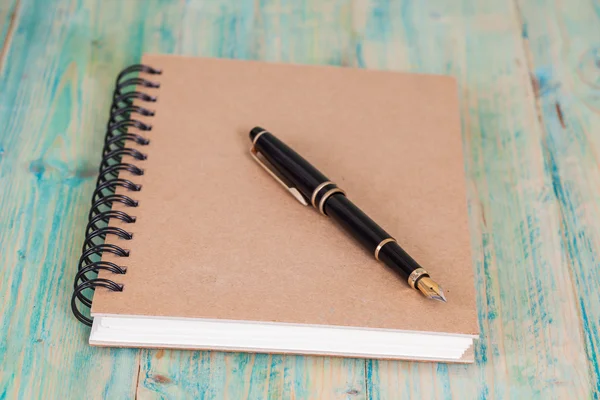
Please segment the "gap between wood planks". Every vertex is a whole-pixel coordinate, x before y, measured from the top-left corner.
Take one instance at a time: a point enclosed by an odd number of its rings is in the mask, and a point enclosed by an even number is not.
[[[143,350],[138,350],[138,370],[136,376],[136,383],[135,388],[134,399],[136,400],[138,399],[138,395],[140,382],[141,366],[142,358],[141,354]]]
[[[370,393],[370,391],[367,372],[367,362],[370,361],[366,359],[364,360],[363,361],[364,383],[364,387],[366,399],[370,399],[371,397],[369,391]]]
[[[20,9],[21,0],[16,0],[9,20],[9,24],[0,53],[0,74],[2,73],[4,66],[5,59],[8,52],[14,31],[17,19],[17,15]]]

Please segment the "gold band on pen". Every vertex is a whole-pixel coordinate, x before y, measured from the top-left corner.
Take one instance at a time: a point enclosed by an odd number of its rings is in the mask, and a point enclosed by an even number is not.
[[[326,181],[317,186],[317,187],[313,192],[311,199],[311,202],[314,208],[317,208],[317,206],[315,202],[316,200],[316,198],[320,190],[324,188],[326,186],[334,183],[330,181]]]
[[[268,133],[268,131],[264,130],[260,132],[255,136],[255,137],[252,142],[253,149],[257,141],[263,134]]]
[[[376,260],[379,261],[379,253],[385,244],[392,242],[396,242],[396,240],[392,238],[388,238],[381,241],[375,250],[374,255]]]
[[[411,288],[416,289],[415,284],[420,277],[424,275],[425,275],[429,276],[428,272],[425,269],[421,268],[417,268],[412,272],[408,278],[408,283]]]
[[[321,199],[319,203],[319,210],[321,214],[326,215],[324,211],[324,205],[328,198],[334,194],[339,193],[343,194],[345,197],[346,193],[341,189],[336,187],[336,188],[331,189],[326,192]]]

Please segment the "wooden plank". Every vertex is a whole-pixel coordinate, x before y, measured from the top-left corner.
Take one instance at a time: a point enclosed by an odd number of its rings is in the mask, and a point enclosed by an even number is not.
[[[257,399],[268,398],[277,399],[290,398],[365,399],[364,361],[340,358],[291,356],[259,354],[177,351],[160,350],[144,353],[142,360],[140,379],[137,395],[139,399],[158,398],[192,398],[215,399],[229,398],[234,399]]]
[[[117,72],[122,66],[135,60],[135,26],[130,26],[130,16],[138,12],[137,2],[124,2],[23,0],[0,79],[0,309],[0,399],[130,398],[134,395],[137,380],[139,351],[126,349],[100,349],[88,347],[89,330],[74,319],[69,308],[73,277],[75,273],[99,161],[112,86]]]
[[[588,374],[581,325],[561,233],[561,215],[542,147],[543,133],[539,123],[516,11],[510,2],[486,1],[443,1],[413,2],[400,0],[365,3],[366,17],[355,24],[357,57],[361,65],[372,68],[389,68],[413,71],[451,73],[460,81],[472,240],[481,336],[476,348],[476,364],[471,366],[370,361],[367,365],[367,384],[370,397],[378,399],[399,398],[589,398],[591,385]]]
[[[600,6],[597,2],[581,1],[558,2],[539,0],[518,1],[522,16],[522,34],[527,46],[538,104],[543,118],[545,160],[552,179],[553,190],[560,203],[561,228],[569,266],[585,338],[589,370],[595,399],[600,399],[600,285],[600,169],[600,135],[598,129],[600,125],[600,49],[598,41],[600,34]]]
[[[24,0],[0,81],[0,288],[0,398],[84,398],[131,398],[136,391],[137,351],[88,348],[87,329],[74,322],[67,305],[96,170],[112,82],[119,68],[138,59],[143,50],[190,54],[452,73],[461,80],[474,254],[482,335],[475,366],[369,361],[366,376],[363,361],[325,358],[168,351],[143,351],[137,394],[142,398],[202,395],[207,398],[234,397],[365,398],[364,378],[371,398],[522,397],[587,398],[598,379],[593,359],[598,316],[591,290],[598,276],[584,267],[597,261],[593,250],[598,237],[587,216],[595,216],[593,185],[573,185],[586,182],[573,174],[577,171],[574,154],[592,157],[576,145],[569,146],[569,154],[560,152],[563,136],[552,136],[555,159],[549,157],[538,144],[545,138],[536,117],[525,57],[520,46],[516,13],[509,5],[495,2],[452,4],[438,0],[425,4],[399,1],[309,2],[266,1],[259,9],[252,1],[163,2],[81,1]],[[567,110],[565,97],[560,101],[564,124],[591,126],[592,118],[577,108]],[[585,105],[595,105],[593,85],[578,85]],[[540,88],[551,91],[555,81],[537,73]],[[595,76],[589,60],[580,70],[587,82]],[[576,299],[581,299],[587,320],[582,331]],[[592,383],[584,350],[583,335],[587,338]],[[588,35],[571,22],[571,35]],[[575,283],[583,295],[575,297],[571,283]],[[564,85],[570,82],[568,73],[560,72]],[[572,208],[560,207],[555,197]]]
[[[313,0],[302,2],[262,1],[259,8],[253,0],[215,2],[189,1],[182,7],[163,7],[160,31],[145,28],[145,51],[191,55],[337,65],[343,64],[351,38],[350,25],[350,2],[324,2]],[[209,399],[232,398],[323,398],[358,399],[365,398],[364,360],[336,358],[237,354],[233,353],[156,350],[143,350],[137,396],[142,399],[153,398],[205,398]]]

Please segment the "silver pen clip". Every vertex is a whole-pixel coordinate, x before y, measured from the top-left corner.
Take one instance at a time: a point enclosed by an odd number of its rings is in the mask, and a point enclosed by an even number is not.
[[[264,131],[255,136],[253,143],[253,145],[250,150],[251,155],[258,164],[266,171],[281,185],[298,201],[304,206],[308,206],[308,203],[304,197],[297,188],[288,185],[266,164],[258,157],[258,152],[254,144],[255,144],[257,140],[265,131]]]

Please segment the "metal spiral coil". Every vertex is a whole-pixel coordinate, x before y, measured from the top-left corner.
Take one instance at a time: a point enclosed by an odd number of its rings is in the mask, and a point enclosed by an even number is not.
[[[109,279],[97,277],[98,272],[102,270],[117,274],[126,274],[127,268],[114,263],[100,260],[103,253],[111,253],[119,257],[129,257],[129,251],[119,246],[105,242],[106,237],[110,235],[126,240],[132,240],[133,234],[121,228],[108,225],[110,219],[117,219],[127,224],[134,223],[136,218],[120,210],[112,210],[113,204],[119,203],[127,207],[138,207],[138,202],[129,196],[115,193],[119,187],[135,192],[143,188],[129,179],[119,178],[119,173],[124,170],[135,176],[143,176],[143,169],[133,164],[120,161],[125,154],[137,160],[145,160],[147,155],[134,148],[127,147],[128,141],[143,146],[150,144],[148,139],[136,133],[129,132],[130,127],[140,131],[150,131],[152,126],[135,119],[134,115],[153,116],[155,112],[132,103],[136,100],[143,102],[155,102],[157,97],[138,91],[141,88],[158,88],[160,84],[140,77],[133,77],[129,75],[141,72],[146,74],[159,75],[162,71],[140,64],[126,67],[117,77],[105,139],[96,187],[92,195],[92,204],[88,217],[88,223],[85,229],[85,237],[74,283],[74,290],[71,300],[71,308],[76,318],[87,326],[92,326],[92,319],[84,315],[80,310],[80,304],[90,309],[93,298],[83,293],[88,289],[93,290],[99,286],[114,291],[123,291],[123,285]]]

